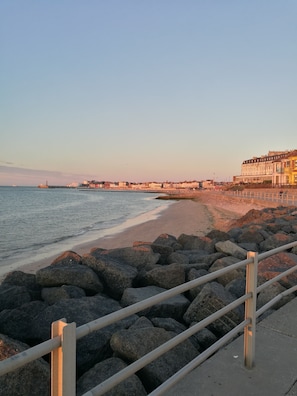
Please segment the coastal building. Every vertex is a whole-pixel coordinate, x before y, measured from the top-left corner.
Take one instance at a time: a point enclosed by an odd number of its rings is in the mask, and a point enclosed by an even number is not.
[[[254,157],[248,160],[244,160],[241,166],[241,175],[237,176],[234,176],[233,181],[237,184],[241,183],[246,184],[251,183],[255,184],[259,183],[263,183],[272,184],[274,179],[275,165],[276,163],[280,163],[292,152],[287,150],[288,151],[269,151],[267,155],[264,155],[260,157]]]
[[[292,150],[294,151],[289,152],[286,156],[277,160],[273,162],[273,166],[272,181],[273,186],[297,186],[297,150]]]

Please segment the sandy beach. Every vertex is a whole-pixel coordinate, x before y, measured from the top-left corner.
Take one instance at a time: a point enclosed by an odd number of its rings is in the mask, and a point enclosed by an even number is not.
[[[92,248],[97,247],[108,249],[123,247],[132,246],[134,242],[152,242],[160,235],[164,233],[170,234],[177,237],[183,234],[202,236],[206,234],[213,229],[227,230],[233,221],[241,217],[251,209],[261,209],[267,206],[271,206],[271,202],[245,200],[237,198],[226,197],[219,193],[197,192],[186,197],[187,199],[176,200],[167,208],[161,212],[158,218],[121,230],[114,230],[113,234],[104,237],[94,241],[74,246],[71,250],[81,255],[88,253]],[[48,257],[37,262],[23,266],[11,265],[0,270],[0,281],[9,272],[16,270],[21,270],[28,273],[34,273],[39,269],[51,264],[58,255],[49,255]]]

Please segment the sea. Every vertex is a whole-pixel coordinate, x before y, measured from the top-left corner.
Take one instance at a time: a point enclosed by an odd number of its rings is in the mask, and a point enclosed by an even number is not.
[[[71,250],[76,245],[94,241],[99,238],[112,235],[134,225],[140,224],[158,217],[162,211],[170,205],[172,201],[155,199],[162,194],[146,192],[130,191],[115,191],[91,189],[54,188],[42,189],[35,187],[0,187],[0,268],[11,266],[20,266],[37,262],[45,258],[57,255],[67,250]]]

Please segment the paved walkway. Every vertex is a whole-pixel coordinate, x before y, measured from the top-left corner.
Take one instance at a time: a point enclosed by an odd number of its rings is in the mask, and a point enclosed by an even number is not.
[[[262,321],[257,324],[256,339],[256,351],[255,366],[251,371],[243,367],[243,335],[218,352],[189,374],[181,381],[167,392],[165,396],[273,396],[297,396],[297,297]]]

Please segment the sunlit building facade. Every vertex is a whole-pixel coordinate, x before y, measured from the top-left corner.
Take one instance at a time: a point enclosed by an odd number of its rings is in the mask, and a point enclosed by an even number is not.
[[[278,160],[273,163],[272,185],[277,186],[297,186],[297,150],[289,152],[285,157]]]
[[[271,151],[266,155],[259,157],[254,157],[250,159],[243,161],[241,168],[241,176],[234,176],[234,183],[242,183],[246,184],[251,183],[255,184],[260,183],[265,183],[269,184],[273,183],[273,177],[275,170],[275,163],[279,162],[287,156],[291,151]]]

